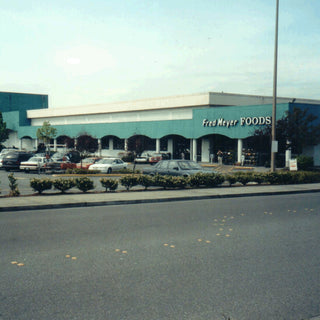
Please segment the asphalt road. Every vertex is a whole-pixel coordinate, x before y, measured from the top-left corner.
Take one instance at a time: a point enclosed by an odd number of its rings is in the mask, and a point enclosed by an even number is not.
[[[115,206],[78,209],[0,213],[0,241],[1,245],[0,268],[0,320],[86,319],[102,320],[187,319],[224,319],[295,320],[306,319],[319,314],[320,282],[320,232],[320,205],[319,194],[222,199],[122,206]]]

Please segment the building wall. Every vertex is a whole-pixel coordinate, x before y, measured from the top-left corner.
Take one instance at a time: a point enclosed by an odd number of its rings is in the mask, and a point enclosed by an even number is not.
[[[153,139],[159,139],[167,136],[178,135],[190,140],[190,145],[195,145],[195,139],[201,139],[200,144],[202,151],[202,159],[206,161],[210,158],[207,136],[221,135],[234,139],[244,139],[253,135],[255,130],[269,121],[272,113],[272,105],[267,103],[272,102],[272,97],[250,96],[244,95],[217,93],[211,93],[141,100],[128,102],[67,108],[48,109],[48,97],[44,95],[38,95],[0,92],[0,110],[3,114],[4,120],[11,131],[9,140],[4,144],[9,147],[17,146],[35,149],[36,145],[36,131],[46,120],[57,129],[57,136],[66,136],[73,138],[86,134],[99,139],[106,136],[115,136],[121,139],[127,139],[134,136],[143,135]],[[320,118],[320,101],[310,101],[297,99],[295,104],[290,103],[291,98],[278,98],[277,111],[277,119],[282,118],[288,110],[292,109],[295,105],[309,110]],[[314,152],[318,164],[319,147],[307,152]],[[172,149],[172,141],[168,141],[168,149]],[[119,150],[108,150],[112,152],[119,152]]]

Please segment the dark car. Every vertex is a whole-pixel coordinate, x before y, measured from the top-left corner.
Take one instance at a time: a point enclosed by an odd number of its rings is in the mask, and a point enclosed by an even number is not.
[[[155,175],[157,174],[164,175],[185,176],[189,176],[200,172],[203,173],[208,172],[208,170],[203,169],[199,164],[193,161],[189,160],[162,160],[152,167],[143,169],[143,174]]]
[[[26,152],[20,151],[13,151],[15,152],[10,152],[7,154],[5,156],[2,161],[2,168],[6,170],[6,171],[15,170],[20,170],[20,163],[29,160],[33,155],[33,153]]]

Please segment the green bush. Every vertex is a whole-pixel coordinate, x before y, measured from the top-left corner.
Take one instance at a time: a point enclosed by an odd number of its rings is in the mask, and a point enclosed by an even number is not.
[[[156,174],[153,178],[153,185],[159,187],[163,187],[165,190],[167,186],[167,179],[162,175]]]
[[[313,168],[314,164],[314,162],[313,157],[303,155],[299,155],[297,158],[298,171],[299,170],[309,170]]]
[[[217,173],[209,172],[207,173],[198,173],[194,175],[189,176],[188,180],[191,187],[198,187],[202,186],[207,187],[215,187],[221,184],[225,181],[225,177],[222,175]]]
[[[138,176],[133,174],[132,175],[124,176],[120,178],[120,184],[125,187],[127,191],[134,186],[138,185]]]
[[[54,179],[52,182],[53,185],[55,189],[59,190],[63,193],[64,193],[68,190],[74,187],[75,187],[76,184],[74,179],[64,179],[60,178],[58,179]]]
[[[144,186],[146,191],[148,187],[153,185],[154,184],[154,180],[153,177],[152,177],[148,175],[140,175],[138,178],[138,184]]]
[[[90,178],[86,177],[78,177],[80,178],[76,178],[75,181],[76,187],[83,192],[86,192],[90,190],[94,189],[94,183]]]
[[[207,173],[209,174],[204,174],[206,175],[205,186],[208,187],[215,187],[223,183],[225,180],[224,176],[220,174],[212,173]]]
[[[260,184],[264,182],[265,182],[265,174],[263,173],[252,173],[252,181],[257,183]]]
[[[204,186],[206,183],[206,177],[204,173],[197,173],[197,174],[189,176],[188,178],[190,186],[193,187],[197,187]]]
[[[234,174],[227,174],[225,177],[225,181],[228,181],[230,186],[236,183],[237,181],[237,180]]]
[[[13,173],[9,173],[11,174],[8,174],[9,186],[10,189],[9,196],[19,196],[20,194],[20,192],[18,186],[17,179],[15,178]]]
[[[133,162],[135,157],[134,153],[131,152],[125,155],[123,155],[121,159],[125,162]]]
[[[161,181],[161,186],[165,186],[165,188],[185,188],[188,184],[188,179],[187,177],[179,176],[172,176],[166,175],[161,177],[163,178]]]
[[[109,191],[115,191],[118,187],[118,181],[114,179],[108,178],[101,178],[100,181],[101,185],[105,188],[105,191],[111,190]]]
[[[67,169],[66,170],[66,174],[96,174],[101,172],[98,170],[92,170],[88,171],[90,170],[83,168],[69,168]]]
[[[315,172],[301,171],[294,172],[286,171],[278,171],[274,172],[266,173],[265,176],[266,182],[268,182],[271,184],[283,185],[292,184],[311,183],[320,182],[320,173]]]
[[[42,179],[34,178],[30,180],[30,185],[35,192],[36,190],[39,194],[43,194],[41,193],[46,190],[50,190],[52,187],[52,180],[48,179]]]
[[[253,181],[252,173],[244,172],[237,172],[234,174],[237,181],[238,182],[239,182],[245,186],[247,183]]]

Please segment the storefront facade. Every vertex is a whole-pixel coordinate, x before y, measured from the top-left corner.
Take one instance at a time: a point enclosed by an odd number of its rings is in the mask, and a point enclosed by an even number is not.
[[[254,135],[255,129],[272,124],[272,97],[265,97],[216,93],[206,93],[202,94],[142,100],[129,102],[68,108],[48,108],[46,102],[46,96],[39,96],[37,102],[29,105],[16,105],[9,110],[8,106],[4,108],[0,105],[4,120],[11,131],[10,139],[4,144],[8,147],[15,145],[22,149],[36,149],[39,142],[36,136],[37,128],[41,127],[44,121],[49,121],[51,125],[57,129],[57,136],[53,142],[53,147],[57,149],[63,145],[66,138],[74,140],[74,147],[77,148],[77,138],[83,135],[88,135],[98,140],[98,153],[104,156],[115,156],[128,151],[140,152],[144,150],[170,153],[173,158],[184,157],[203,162],[209,162],[216,161],[216,155],[219,150],[225,153],[225,161],[232,163],[245,161],[253,165],[260,164],[253,146],[248,143],[248,139]],[[281,118],[294,107],[305,108],[320,118],[320,101],[296,99],[293,103],[291,98],[279,98],[277,102],[277,120]],[[319,146],[309,146],[308,153],[314,157],[315,164],[320,165],[320,155]]]

